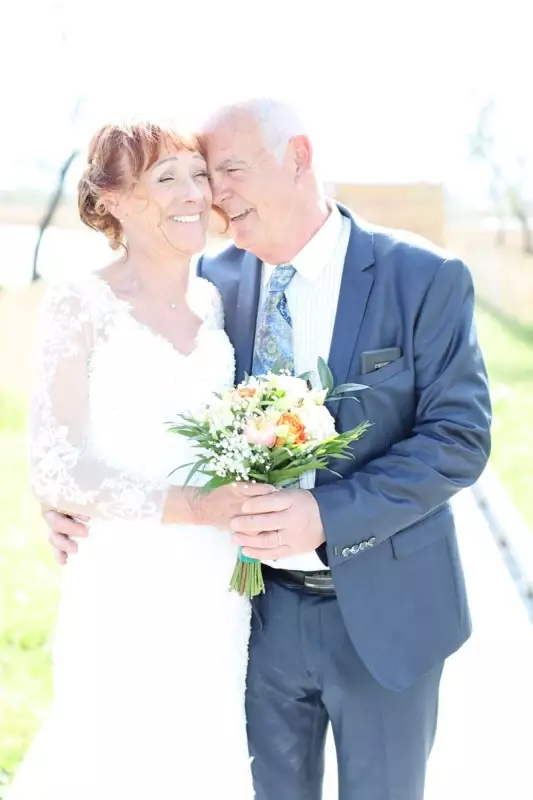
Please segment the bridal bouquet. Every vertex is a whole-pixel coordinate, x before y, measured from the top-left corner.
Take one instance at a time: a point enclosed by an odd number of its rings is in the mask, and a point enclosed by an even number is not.
[[[296,378],[284,372],[271,372],[264,376],[248,377],[236,387],[215,395],[213,400],[201,414],[194,416],[179,415],[181,422],[168,430],[193,440],[199,459],[188,466],[192,467],[185,484],[198,472],[210,478],[198,491],[207,492],[223,485],[239,481],[261,482],[281,486],[296,485],[301,475],[311,470],[327,470],[330,459],[353,459],[350,447],[371,425],[365,421],[354,429],[341,433],[336,432],[333,417],[324,403],[331,399],[340,400],[348,397],[349,393],[368,387],[358,384],[344,384],[335,388],[332,374],[324,360],[320,359],[317,366],[322,389],[309,388],[310,372]],[[240,548],[230,587],[242,595],[252,597],[265,591],[260,562],[245,556]]]

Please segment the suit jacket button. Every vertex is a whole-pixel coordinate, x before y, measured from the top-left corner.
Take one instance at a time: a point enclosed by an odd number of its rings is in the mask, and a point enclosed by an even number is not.
[[[360,545],[353,545],[350,550],[351,554],[355,555],[359,552],[360,548]]]
[[[376,542],[376,538],[375,537],[371,537],[368,541],[368,546],[372,547],[373,546],[374,546]]]
[[[343,557],[348,557],[351,553],[351,549],[347,547],[346,547],[341,551]]]
[[[364,541],[360,543],[359,547],[360,551],[364,550],[365,549],[369,546],[369,543],[366,541]]]

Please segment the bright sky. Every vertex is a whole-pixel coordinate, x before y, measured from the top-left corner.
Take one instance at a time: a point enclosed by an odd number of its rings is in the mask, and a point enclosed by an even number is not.
[[[7,122],[0,129],[0,186],[38,180],[36,165],[57,162],[73,143],[84,144],[93,127],[113,115],[140,112],[171,115],[191,126],[210,109],[231,99],[265,95],[283,97],[297,104],[312,128],[326,179],[367,181],[442,180],[460,190],[476,182],[476,171],[466,167],[466,136],[474,125],[479,99],[492,93],[508,106],[518,106],[524,97],[525,112],[512,110],[513,125],[521,129],[520,115],[529,114],[529,70],[526,66],[529,31],[523,12],[524,0],[483,0],[367,0],[316,0],[191,0],[187,2],[88,0],[19,0],[4,11],[0,42],[3,108]],[[70,112],[78,97],[85,97],[83,122],[71,125]]]

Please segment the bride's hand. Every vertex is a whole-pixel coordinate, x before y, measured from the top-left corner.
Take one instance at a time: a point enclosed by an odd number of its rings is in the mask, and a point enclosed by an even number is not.
[[[216,527],[229,528],[231,520],[243,513],[243,506],[248,498],[267,495],[277,491],[275,487],[266,484],[250,483],[237,483],[224,486],[204,494],[195,493],[193,504],[197,511],[197,524],[211,525]]]
[[[206,525],[223,528],[229,528],[231,520],[235,517],[241,515],[243,506],[248,498],[271,494],[277,491],[275,487],[265,484],[240,482],[217,488],[207,493],[201,493],[195,488],[172,487],[169,492],[163,516],[163,522],[167,524],[187,524]]]

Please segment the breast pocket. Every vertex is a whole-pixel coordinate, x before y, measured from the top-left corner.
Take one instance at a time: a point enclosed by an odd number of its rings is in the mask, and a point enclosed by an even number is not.
[[[394,376],[398,373],[405,369],[407,365],[405,356],[401,356],[401,357],[378,369],[368,373],[356,376],[355,381],[356,382],[372,387],[376,386]]]
[[[369,443],[375,455],[382,454],[394,442],[405,437],[412,423],[414,414],[414,397],[413,374],[409,367],[409,360],[405,356],[401,357],[378,369],[369,373],[350,376],[349,380],[369,387],[356,393],[358,403],[349,405],[342,413],[355,412],[357,418],[369,421],[373,425],[368,434]],[[344,422],[346,427],[350,427],[347,418]],[[354,411],[353,405],[358,406]]]

